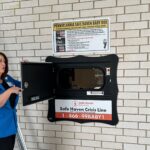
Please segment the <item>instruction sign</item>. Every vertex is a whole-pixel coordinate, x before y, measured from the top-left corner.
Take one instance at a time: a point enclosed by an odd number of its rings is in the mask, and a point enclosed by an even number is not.
[[[54,53],[59,53],[59,54],[63,53],[67,53],[91,52],[102,52],[102,51],[106,52],[110,50],[110,28],[109,19],[107,18],[95,18],[91,19],[77,20],[53,22],[52,25],[52,31],[53,45]]]

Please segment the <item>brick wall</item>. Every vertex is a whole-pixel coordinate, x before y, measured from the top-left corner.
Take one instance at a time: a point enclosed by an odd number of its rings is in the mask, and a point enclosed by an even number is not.
[[[51,25],[51,21],[58,20],[83,18],[96,17],[110,17],[111,21],[110,25],[111,31],[111,52],[117,54],[120,60],[118,68],[118,84],[119,88],[118,103],[118,108],[119,122],[115,127],[100,123],[92,123],[81,124],[73,122],[65,121],[51,123],[47,121],[47,103],[46,101],[29,106],[23,107],[20,97],[20,103],[18,107],[18,117],[22,131],[28,150],[150,150],[150,44],[150,1],[148,0],[0,0],[0,51],[5,52],[9,58],[9,64],[10,74],[19,79],[20,79],[20,61],[27,59],[30,61],[44,61],[46,56],[52,55]]]

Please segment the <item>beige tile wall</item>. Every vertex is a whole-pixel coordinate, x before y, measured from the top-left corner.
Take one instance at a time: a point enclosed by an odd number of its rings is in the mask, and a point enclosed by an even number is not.
[[[44,61],[46,56],[52,55],[51,22],[55,20],[73,19],[95,17],[110,17],[111,41],[111,51],[119,56],[120,60],[118,67],[118,84],[119,88],[118,101],[118,108],[119,122],[115,127],[100,123],[90,123],[82,124],[66,121],[49,123],[47,119],[47,113],[48,105],[46,101],[29,106],[23,107],[20,97],[20,103],[18,107],[18,117],[22,131],[28,150],[150,150],[150,37],[150,0],[0,0],[0,51],[5,52],[9,58],[9,63],[10,73],[15,77],[20,79],[20,61],[27,59],[30,61]]]

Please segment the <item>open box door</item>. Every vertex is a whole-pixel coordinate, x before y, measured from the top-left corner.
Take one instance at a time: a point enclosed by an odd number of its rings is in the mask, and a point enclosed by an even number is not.
[[[51,63],[47,63],[27,62],[22,62],[21,65],[21,75],[22,87],[23,91],[22,94],[23,102],[23,106],[29,105],[34,103],[42,101],[47,99],[51,99],[53,96],[54,77],[53,72],[53,64]]]

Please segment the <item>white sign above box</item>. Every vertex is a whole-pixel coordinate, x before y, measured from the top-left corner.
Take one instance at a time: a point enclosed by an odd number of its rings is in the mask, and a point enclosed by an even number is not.
[[[90,18],[92,19],[87,19],[59,21],[52,22],[52,42],[54,55],[66,55],[71,54],[76,55],[88,53],[88,54],[97,53],[110,52],[110,19],[108,18]]]

